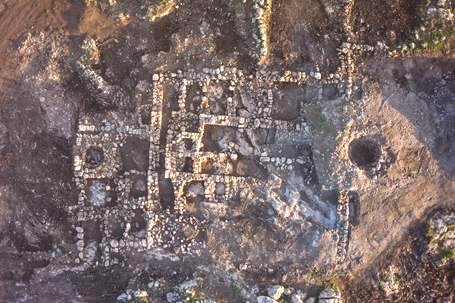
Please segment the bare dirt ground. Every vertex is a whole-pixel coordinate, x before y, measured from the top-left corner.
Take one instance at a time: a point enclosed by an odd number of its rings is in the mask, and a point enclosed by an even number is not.
[[[453,302],[454,256],[453,217],[438,219],[441,213],[453,215],[455,184],[455,72],[453,19],[454,1],[404,1],[279,0],[269,1],[213,0],[122,0],[0,0],[0,302],[330,302],[323,295],[322,289],[340,290],[345,302]],[[119,149],[121,167],[115,180],[102,179],[103,185],[90,193],[87,199],[107,207],[103,214],[90,220],[77,210],[81,195],[75,172],[77,149],[84,117],[102,125],[106,116],[117,126],[126,121],[153,131],[151,93],[158,82],[163,85],[164,97],[157,155],[152,154],[150,139],[130,136]],[[190,133],[202,132],[199,152],[223,154],[214,159],[185,156],[181,170],[191,174],[200,165],[202,174],[249,178],[236,193],[218,203],[208,203],[204,180],[189,182],[183,188],[186,203],[181,211],[176,188],[165,170],[172,127]],[[263,124],[262,115],[288,128],[240,128],[207,124],[200,130],[201,113],[212,117],[229,116]],[[143,201],[151,190],[148,179],[152,157],[158,158],[158,208],[127,208],[122,201]],[[271,16],[262,33],[255,20],[264,2],[272,3]],[[112,156],[101,149],[84,160],[95,167]],[[182,125],[174,125],[182,90],[187,98]],[[270,48],[264,65],[258,57],[258,41],[265,36]],[[216,200],[230,191],[218,180],[213,189]],[[172,2],[171,10],[161,9],[162,16],[151,16],[153,6]],[[222,68],[236,68],[235,77],[221,80]],[[149,241],[145,250],[129,240],[131,236]],[[150,245],[150,237],[161,234],[166,244]],[[273,285],[284,285],[282,294],[270,290]],[[195,243],[193,250],[181,250],[185,243]],[[163,230],[148,231],[152,221]],[[274,102],[269,109],[266,104],[269,94]],[[347,211],[340,214],[341,207],[347,201]],[[201,79],[191,79],[190,73],[201,75]],[[186,148],[191,151],[193,143],[188,139]],[[233,111],[227,101],[237,105]]]
[[[453,263],[447,261],[441,252],[431,250],[432,242],[427,224],[416,224],[409,232],[406,238],[395,244],[393,248],[375,261],[371,266],[372,270],[361,279],[348,288],[348,297],[350,302],[380,302],[386,300],[393,302],[399,301],[410,302],[452,302],[454,294],[451,288],[454,282]],[[431,218],[441,210],[435,210],[430,213]]]

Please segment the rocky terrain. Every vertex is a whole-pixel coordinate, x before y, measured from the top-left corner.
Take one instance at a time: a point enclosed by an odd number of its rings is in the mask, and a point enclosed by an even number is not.
[[[454,302],[455,247],[455,114],[454,1],[442,0],[35,0],[0,0],[0,257],[0,302],[265,302]]]

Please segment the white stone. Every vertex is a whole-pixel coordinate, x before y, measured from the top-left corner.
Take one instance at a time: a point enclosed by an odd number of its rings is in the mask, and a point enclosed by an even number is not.
[[[147,291],[143,290],[137,290],[134,292],[134,296],[137,298],[141,298],[148,297],[148,295]]]
[[[327,288],[322,291],[319,296],[321,298],[339,298],[340,296],[340,292],[336,290],[329,288]]]
[[[319,296],[319,301],[317,302],[324,303],[342,303],[340,291],[329,288],[327,288],[322,291]]]
[[[257,303],[278,303],[277,301],[267,296],[259,296],[257,299]]]
[[[111,243],[111,247],[118,247],[118,241],[114,239],[112,241],[111,239],[110,245]]]
[[[279,285],[275,285],[267,289],[267,292],[268,296],[269,296],[275,300],[279,300],[283,294],[285,289],[284,288],[283,286]]]
[[[297,293],[293,295],[292,294],[291,301],[293,303],[303,303],[304,298],[302,294],[301,293]]]
[[[180,295],[178,293],[174,292],[170,292],[166,294],[166,296],[167,302],[171,303],[176,302],[180,299]]]
[[[79,248],[83,248],[84,246],[84,241],[80,240],[76,242],[77,247]]]
[[[117,297],[117,300],[121,302],[125,302],[129,300],[132,297],[130,296],[126,293],[123,293]]]

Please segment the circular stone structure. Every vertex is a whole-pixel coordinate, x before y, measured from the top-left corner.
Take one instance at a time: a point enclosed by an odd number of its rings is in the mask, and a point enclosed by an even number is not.
[[[371,139],[363,137],[361,137],[350,142],[348,150],[349,159],[358,167],[364,169],[369,168],[375,165],[379,160],[381,153],[381,149],[378,143]]]
[[[101,164],[104,160],[104,153],[102,149],[98,147],[94,147],[92,146],[87,149],[85,157],[85,162],[87,166],[88,167],[92,169],[97,167],[101,165]]]

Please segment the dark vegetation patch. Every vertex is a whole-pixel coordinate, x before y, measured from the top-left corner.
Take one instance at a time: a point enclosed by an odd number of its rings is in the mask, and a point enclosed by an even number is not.
[[[105,303],[115,302],[119,292],[120,293],[126,289],[129,278],[129,273],[119,266],[115,266],[108,270],[103,271],[99,270],[82,273],[69,273],[70,279],[75,286],[78,293],[85,297],[86,302],[96,302]]]
[[[149,157],[149,149],[150,145],[148,140],[147,140],[132,136],[129,136],[126,140],[120,152],[124,170],[135,170],[143,172],[147,172]]]
[[[274,96],[274,100],[271,117],[274,119],[280,120],[291,121],[296,119],[300,116],[301,104],[303,97],[304,92],[304,88],[300,87],[296,85],[280,85],[279,89],[276,89]]]
[[[290,0],[288,1],[274,1],[273,6],[271,36],[271,52],[275,62],[283,63],[293,69],[297,66],[301,66],[307,64],[313,65],[318,64],[325,71],[334,72],[339,65],[336,48],[341,44],[341,34],[342,26],[340,16],[337,12],[337,6],[328,1],[310,0]]]
[[[413,30],[419,26],[420,22],[419,11],[426,2],[423,0],[386,0],[382,1],[369,0],[365,1],[355,1],[353,10],[354,26],[354,32],[358,33],[360,42],[375,46],[378,41],[383,41],[389,44],[396,45],[408,41]]]

